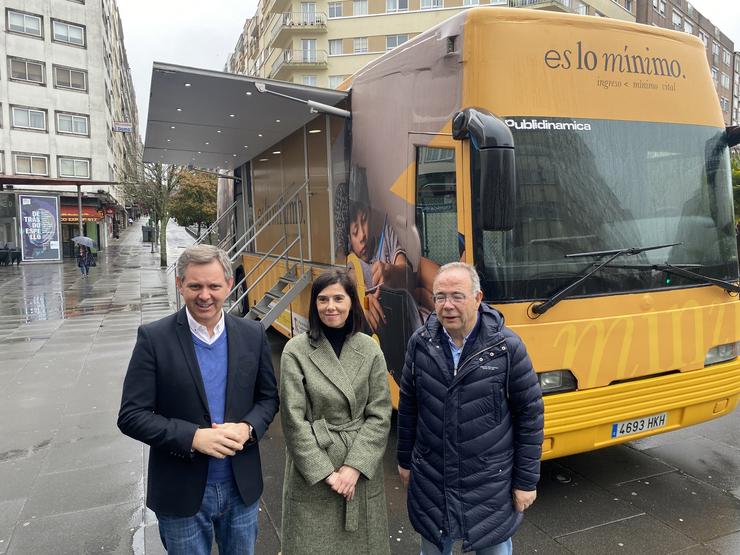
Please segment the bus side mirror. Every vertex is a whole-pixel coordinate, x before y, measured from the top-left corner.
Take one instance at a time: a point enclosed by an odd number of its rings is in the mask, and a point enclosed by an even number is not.
[[[515,215],[516,193],[516,178],[513,136],[506,123],[488,111],[477,108],[467,108],[453,115],[452,126],[453,138],[457,140],[470,139],[472,188],[479,194],[472,196],[479,199],[478,205],[472,208],[478,212],[478,220],[485,231],[505,231],[513,229]]]
[[[726,129],[726,135],[727,147],[731,148],[740,144],[740,126],[727,126]]]
[[[507,231],[513,229],[514,225],[516,194],[515,152],[513,148],[490,148],[470,153],[477,161],[473,159],[473,174],[474,186],[479,192],[479,204],[475,207],[479,212],[479,221],[484,231]]]

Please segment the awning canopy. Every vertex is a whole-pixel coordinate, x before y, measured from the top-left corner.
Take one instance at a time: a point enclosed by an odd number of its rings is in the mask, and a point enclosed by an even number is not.
[[[119,183],[108,181],[96,181],[88,179],[53,178],[45,177],[6,175],[0,175],[0,185],[24,185],[63,186],[103,186],[116,185]]]
[[[299,85],[209,70],[197,69],[155,62],[153,68],[144,154],[144,161],[193,166],[200,168],[234,168],[260,153],[316,117],[305,103],[257,90],[255,84],[265,84],[270,91],[307,101],[311,100],[335,107],[348,96],[346,92]]]

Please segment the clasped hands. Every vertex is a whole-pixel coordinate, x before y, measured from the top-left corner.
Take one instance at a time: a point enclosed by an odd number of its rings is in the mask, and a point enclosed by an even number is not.
[[[242,450],[244,445],[251,437],[252,429],[251,425],[244,422],[233,423],[233,421],[221,424],[213,423],[211,428],[200,428],[196,431],[192,441],[192,449],[204,454],[220,459],[233,455]]]
[[[356,484],[361,473],[356,469],[343,464],[338,470],[333,472],[324,480],[326,484],[330,486],[333,491],[344,497],[347,501],[351,501],[354,497]]]

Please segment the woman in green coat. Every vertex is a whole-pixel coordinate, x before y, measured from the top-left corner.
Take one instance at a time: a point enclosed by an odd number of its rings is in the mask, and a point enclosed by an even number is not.
[[[390,428],[391,404],[384,357],[377,343],[367,335],[360,333],[362,314],[354,283],[344,270],[331,270],[322,274],[313,282],[309,312],[309,331],[293,338],[286,345],[282,354],[280,378],[281,418],[287,453],[283,492],[282,533],[282,555],[316,555],[326,553],[345,553],[353,555],[387,555],[390,551],[382,463]]]

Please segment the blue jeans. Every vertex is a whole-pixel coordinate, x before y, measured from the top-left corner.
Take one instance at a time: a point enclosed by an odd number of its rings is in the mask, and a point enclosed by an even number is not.
[[[421,537],[421,555],[451,555],[454,542],[450,537],[444,537],[443,542],[443,550],[441,553],[436,545]],[[512,541],[511,538],[499,544],[483,548],[476,551],[476,555],[511,555],[513,551]]]
[[[180,517],[157,514],[160,537],[168,555],[210,555],[215,531],[215,536],[221,555],[254,555],[254,549],[258,528],[258,520],[259,500],[247,507],[242,500],[236,485],[233,481],[207,484],[200,510],[192,517]]]

